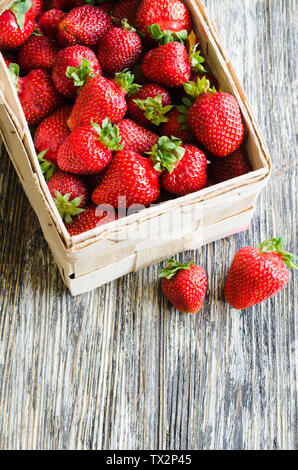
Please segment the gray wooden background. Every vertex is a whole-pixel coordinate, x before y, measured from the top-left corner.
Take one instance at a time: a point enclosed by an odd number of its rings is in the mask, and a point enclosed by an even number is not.
[[[296,448],[298,347],[295,280],[292,272],[288,287],[279,295],[261,305],[242,312],[231,309],[223,301],[222,290],[227,269],[236,251],[246,244],[255,244],[272,236],[286,235],[290,251],[297,252],[295,216],[296,205],[295,116],[296,101],[295,34],[295,0],[207,0],[207,4],[259,120],[273,157],[274,169],[272,181],[260,198],[256,215],[250,230],[179,257],[198,261],[208,271],[209,287],[203,310],[198,316],[185,316],[170,307],[161,294],[157,265],[73,299],[63,286],[34,214],[25,197],[12,166],[2,145],[0,165],[0,273],[0,336],[0,449],[13,449],[292,449]]]

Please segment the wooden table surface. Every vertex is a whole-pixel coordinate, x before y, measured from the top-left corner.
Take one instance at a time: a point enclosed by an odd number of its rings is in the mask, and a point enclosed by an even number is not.
[[[295,215],[296,204],[295,119],[296,92],[295,45],[295,0],[208,0],[207,4],[256,113],[272,154],[274,166],[272,180],[259,199],[257,211],[250,230],[181,256],[182,260],[194,259],[207,269],[209,287],[202,312],[196,316],[181,315],[162,297],[158,278],[159,264],[73,299],[64,287],[42,234],[37,219],[24,194],[2,144],[0,166],[0,273],[0,336],[0,449],[181,449],[297,449],[297,388],[298,344],[294,272],[290,277],[288,287],[273,299],[242,312],[231,309],[223,300],[222,290],[227,269],[236,251],[246,244],[255,244],[274,236],[285,235],[290,251],[297,253]]]

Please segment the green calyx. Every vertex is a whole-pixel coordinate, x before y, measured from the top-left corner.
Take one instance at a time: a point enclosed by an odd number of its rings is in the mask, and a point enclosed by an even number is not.
[[[79,197],[69,200],[71,194],[67,194],[63,196],[59,191],[55,191],[55,196],[54,201],[62,219],[68,224],[72,222],[72,217],[81,213],[85,210],[79,207],[83,198]]]
[[[80,65],[78,67],[74,67],[68,66],[66,72],[66,77],[73,80],[74,86],[79,88],[80,89],[82,88],[89,79],[94,77],[98,75],[98,73],[95,74],[93,69],[90,65],[90,63],[87,59],[83,58],[82,57]]]
[[[19,90],[18,85],[18,84],[20,72],[20,68],[18,64],[14,63],[10,63],[8,69],[10,77],[18,93]]]
[[[54,164],[44,158],[49,149],[47,149],[38,154],[38,158],[41,170],[44,176],[46,181],[49,181],[50,179],[56,171],[57,168],[56,168]]]
[[[163,172],[166,168],[170,174],[174,169],[177,162],[183,158],[185,153],[185,149],[181,145],[182,141],[179,139],[173,136],[171,138],[164,136],[158,140],[157,144],[152,147],[151,151],[147,153],[151,158],[155,164],[154,169],[159,172]]]
[[[159,276],[161,278],[165,278],[169,280],[173,278],[179,271],[184,270],[189,270],[191,266],[193,263],[191,262],[183,264],[181,264],[177,261],[172,258],[168,260],[168,266],[160,271]]]
[[[140,32],[128,23],[128,19],[127,18],[123,18],[125,19],[122,19],[121,24],[121,28],[124,30],[136,33],[136,34],[140,34]]]
[[[98,138],[102,144],[106,146],[110,151],[121,151],[124,147],[124,143],[121,142],[121,137],[119,133],[119,129],[116,124],[112,125],[110,120],[107,118],[103,120],[103,121],[101,126],[91,120],[91,124],[98,134],[99,136]]]
[[[287,252],[283,250],[283,247],[285,243],[285,239],[282,237],[278,238],[274,238],[264,242],[258,246],[259,252],[262,253],[271,253],[271,252],[279,254],[283,259],[286,265],[289,269],[298,269],[298,264],[294,262],[297,258],[298,260],[297,256],[291,253]]]
[[[25,16],[32,6],[32,1],[30,0],[16,0],[10,9],[13,13],[16,19],[18,25],[21,31],[25,30],[24,29],[25,21]]]
[[[176,106],[177,111],[178,109],[179,115],[177,118],[177,122],[181,124],[180,129],[183,130],[189,129],[188,128],[187,120],[188,116],[189,110],[194,102],[195,101],[190,98],[186,97],[182,99],[182,105],[180,105]]]
[[[137,99],[133,100],[142,111],[144,111],[144,116],[155,125],[159,126],[161,123],[168,122],[169,118],[165,115],[174,107],[172,105],[164,106],[162,104],[162,96],[158,94],[155,98],[149,97],[145,100]]]
[[[198,46],[198,44],[196,44],[192,47],[189,58],[192,69],[198,72],[206,73],[206,70],[202,64],[206,61],[205,60],[200,54],[200,51],[197,50]]]
[[[124,71],[115,74],[115,80],[119,87],[125,91],[128,96],[128,97],[137,92],[141,87],[140,85],[134,83],[134,75],[127,69],[122,70]]]
[[[188,37],[188,33],[187,30],[182,30],[178,32],[170,30],[162,31],[159,25],[158,24],[154,24],[150,26],[147,26],[147,29],[150,34],[151,38],[157,41],[159,45],[162,45],[167,44],[171,42],[179,42],[183,44],[187,41]]]
[[[187,94],[191,97],[195,99],[199,96],[206,93],[211,93],[215,94],[217,92],[215,88],[215,87],[210,88],[210,81],[205,77],[207,76],[203,76],[202,79],[198,78],[196,83],[191,81],[187,81],[189,82],[183,84],[185,90]]]

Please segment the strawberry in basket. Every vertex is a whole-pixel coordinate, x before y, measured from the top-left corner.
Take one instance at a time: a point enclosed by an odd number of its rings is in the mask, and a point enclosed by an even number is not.
[[[35,24],[35,13],[32,7],[32,0],[16,0],[10,8],[4,11],[0,16],[0,51],[16,48],[23,44],[31,35],[33,33]]]

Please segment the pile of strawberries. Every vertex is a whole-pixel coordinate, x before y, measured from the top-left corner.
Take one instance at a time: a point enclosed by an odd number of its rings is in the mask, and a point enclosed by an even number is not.
[[[17,0],[0,17],[0,48],[16,88],[26,118],[34,136],[34,144],[52,196],[70,235],[76,235],[114,219],[120,204],[127,208],[132,206],[143,207],[200,190],[205,187],[250,172],[250,167],[243,147],[244,127],[239,106],[234,96],[216,90],[218,85],[208,66],[193,32],[190,12],[181,0],[129,0],[106,2],[98,0]],[[98,205],[107,209],[98,211]]]

